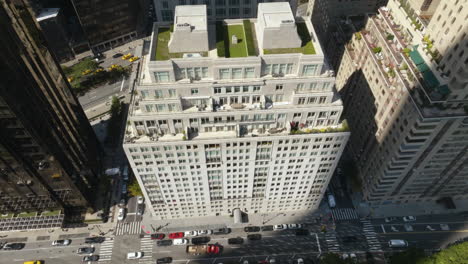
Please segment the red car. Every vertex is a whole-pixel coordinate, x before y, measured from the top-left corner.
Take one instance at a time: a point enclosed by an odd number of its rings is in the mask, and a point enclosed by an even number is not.
[[[161,240],[165,238],[165,234],[159,233],[154,233],[156,234],[151,234],[151,239],[154,240]]]
[[[210,254],[219,254],[220,252],[220,246],[216,245],[214,245],[210,244],[209,246],[208,244],[207,253]]]
[[[182,232],[177,232],[175,233],[170,233],[168,236],[169,239],[177,239],[182,238],[184,237],[184,233]]]

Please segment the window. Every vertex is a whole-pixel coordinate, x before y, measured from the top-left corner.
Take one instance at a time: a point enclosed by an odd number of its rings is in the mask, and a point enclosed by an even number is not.
[[[250,15],[251,9],[249,8],[244,8],[243,11],[244,15]]]
[[[230,10],[230,16],[238,16],[239,14],[239,8],[232,8],[228,9]]]
[[[240,0],[229,0],[229,5],[234,6],[238,6],[240,4]]]
[[[232,71],[232,79],[242,79],[242,68],[233,68]]]
[[[161,13],[163,22],[164,21],[172,21],[173,17],[173,13],[172,10],[162,10]]]
[[[244,71],[244,78],[254,78],[254,68],[252,67],[248,67],[250,68],[245,68]]]
[[[174,89],[169,89],[168,91],[170,99],[171,98],[177,97],[176,96],[176,90]]]
[[[226,14],[226,10],[223,8],[217,8],[216,11],[216,15],[219,16],[225,16]]]
[[[260,86],[254,86],[253,88],[253,92],[257,92],[260,91]]]
[[[217,6],[224,6],[226,2],[226,0],[216,0],[216,2],[215,2]]]
[[[169,82],[169,72],[165,71],[166,72],[155,72],[156,83],[157,82]]]
[[[283,89],[283,84],[277,84],[276,87],[276,91],[282,91]]]
[[[305,104],[305,97],[300,97],[298,101],[298,104]]]
[[[292,70],[292,64],[267,64],[266,66],[265,64],[264,73],[266,75],[278,75],[291,74]]]
[[[283,94],[279,94],[275,95],[275,102],[282,102],[283,100]]]
[[[194,95],[198,94],[199,92],[198,88],[192,88],[191,90],[191,94]]]
[[[230,70],[228,69],[219,69],[219,78],[222,79],[230,79]]]
[[[156,90],[155,93],[155,98],[158,99],[163,98],[163,92],[160,90]]]
[[[220,87],[215,87],[214,90],[215,95],[216,94],[220,94],[222,92],[222,88]]]
[[[305,76],[312,76],[316,75],[316,72],[318,68],[318,65],[304,65],[303,68],[302,75]]]
[[[248,5],[251,4],[251,0],[243,0],[244,5]]]

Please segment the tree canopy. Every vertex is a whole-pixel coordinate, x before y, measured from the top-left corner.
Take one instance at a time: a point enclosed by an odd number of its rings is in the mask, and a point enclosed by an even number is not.
[[[468,264],[468,242],[464,242],[449,247],[426,258],[422,249],[411,248],[406,251],[398,253],[394,255],[390,258],[390,264],[450,264]]]

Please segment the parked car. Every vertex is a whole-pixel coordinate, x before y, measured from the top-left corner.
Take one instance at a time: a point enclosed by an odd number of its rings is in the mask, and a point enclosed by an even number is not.
[[[327,197],[328,199],[328,203],[330,208],[334,208],[336,205],[335,197],[331,194],[330,193]]]
[[[4,245],[2,249],[5,250],[20,250],[24,248],[25,247],[25,243],[8,243]]]
[[[213,234],[217,235],[220,234],[229,234],[231,231],[231,229],[226,227],[224,228],[215,229],[213,232]]]
[[[406,231],[410,232],[414,231],[413,227],[409,224],[405,224],[404,227]]]
[[[288,229],[298,229],[303,227],[302,224],[289,224],[287,225]]]
[[[416,217],[412,216],[405,216],[404,218],[403,216],[403,221],[405,222],[409,222],[416,221]]]
[[[117,53],[112,56],[114,58],[118,58],[123,56],[123,54],[121,53]]]
[[[389,247],[406,247],[408,246],[408,242],[404,240],[397,239],[393,239],[388,242]]]
[[[155,234],[151,234],[151,239],[154,240],[161,240],[165,238],[165,234],[159,233],[153,233]]]
[[[247,232],[259,232],[261,230],[260,227],[256,226],[248,226],[244,228],[244,231]]]
[[[158,246],[171,246],[173,244],[172,240],[159,240],[161,241],[157,241],[156,244]]]
[[[85,238],[85,243],[89,244],[94,243],[101,243],[105,241],[105,237],[87,237],[89,238]]]
[[[158,264],[161,263],[161,264],[164,263],[172,263],[172,258],[170,257],[163,257],[165,258],[161,258],[157,259],[156,263]]]
[[[124,167],[122,171],[122,178],[124,181],[128,181],[129,177],[128,178],[129,174],[128,171],[128,167],[127,165],[125,166]]]
[[[79,254],[90,254],[94,252],[95,250],[95,248],[93,247],[81,247],[83,248],[78,248],[76,253]]]
[[[295,233],[296,236],[306,236],[310,234],[308,229],[297,229]]]
[[[144,211],[142,206],[138,206],[137,211],[137,215],[141,216],[142,214],[143,216]]]
[[[67,246],[71,244],[71,240],[70,239],[67,239],[63,240],[55,240],[52,242],[52,246]]]
[[[237,238],[229,238],[228,240],[228,244],[243,244],[244,240],[244,239],[240,237],[235,237]]]
[[[143,254],[143,252],[129,252],[127,255],[127,259],[131,260],[132,259],[138,259],[142,258]]]
[[[182,238],[184,237],[184,233],[182,232],[176,232],[174,233],[170,233],[168,236],[169,239],[175,239]]]
[[[185,237],[193,237],[198,235],[198,231],[194,230],[190,231],[185,231],[184,233]]]
[[[138,196],[137,199],[137,203],[139,204],[143,204],[144,202],[144,197],[140,196]]]
[[[124,220],[126,211],[125,208],[119,208],[118,215],[118,220],[120,221]]]
[[[287,229],[287,225],[285,224],[277,224],[279,225],[274,225],[274,230],[276,231],[285,230]]]
[[[124,184],[122,184],[121,191],[122,194],[127,194],[127,186],[124,182]]]
[[[201,244],[205,244],[209,242],[210,241],[210,237],[195,237],[197,238],[192,238],[191,240],[192,244],[197,245]]]
[[[126,200],[125,199],[121,199],[118,205],[120,206],[118,207],[122,207],[122,208],[126,206]]]
[[[386,223],[394,221],[398,218],[395,217],[388,217],[384,218],[384,219]]]
[[[182,238],[180,239],[174,239],[173,241],[173,245],[187,245],[189,243],[188,239]]]
[[[197,230],[199,236],[200,235],[209,235],[213,233],[213,231],[211,230]]]
[[[273,225],[266,225],[268,226],[263,226],[261,227],[261,231],[273,231]]]
[[[98,261],[99,259],[99,255],[93,255],[89,256],[84,256],[82,260],[82,262],[87,262]]]
[[[301,258],[299,258],[296,260],[297,264],[304,264],[304,260]]]
[[[248,236],[247,234],[247,239],[250,240],[261,240],[262,237],[261,234],[249,234]]]
[[[22,263],[24,264],[44,264],[44,261],[40,260],[33,260],[31,261],[26,261]]]
[[[221,247],[219,245],[215,244],[210,244],[209,246],[208,244],[207,253],[210,254],[219,254],[221,250]]]

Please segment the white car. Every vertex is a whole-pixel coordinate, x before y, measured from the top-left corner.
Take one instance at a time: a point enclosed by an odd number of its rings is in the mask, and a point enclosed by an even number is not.
[[[124,220],[125,216],[125,208],[119,208],[118,216],[118,220],[120,221]]]
[[[200,235],[208,235],[213,234],[213,231],[211,230],[197,230],[199,236]]]
[[[409,222],[416,221],[416,217],[412,216],[405,216],[404,218],[403,216],[403,221],[405,222]]]
[[[67,246],[71,244],[71,240],[67,239],[63,240],[55,240],[52,242],[52,246]]]
[[[411,225],[407,224],[405,224],[404,227],[406,231],[410,232],[414,231],[413,227]]]
[[[278,225],[274,225],[274,230],[276,231],[285,230],[289,227],[285,224],[280,224]]]
[[[194,231],[188,231],[184,232],[184,236],[189,237],[194,237],[198,235],[199,234],[198,231],[192,230]]]
[[[138,196],[137,201],[138,204],[143,204],[144,202],[144,198],[142,196]]]
[[[131,260],[132,259],[138,259],[142,258],[143,254],[143,252],[129,252],[127,255],[127,259]]]
[[[396,217],[387,217],[384,219],[386,223],[391,222],[396,220]]]
[[[174,239],[173,241],[173,245],[187,245],[189,241],[188,240],[188,239],[183,238],[181,239]]]

